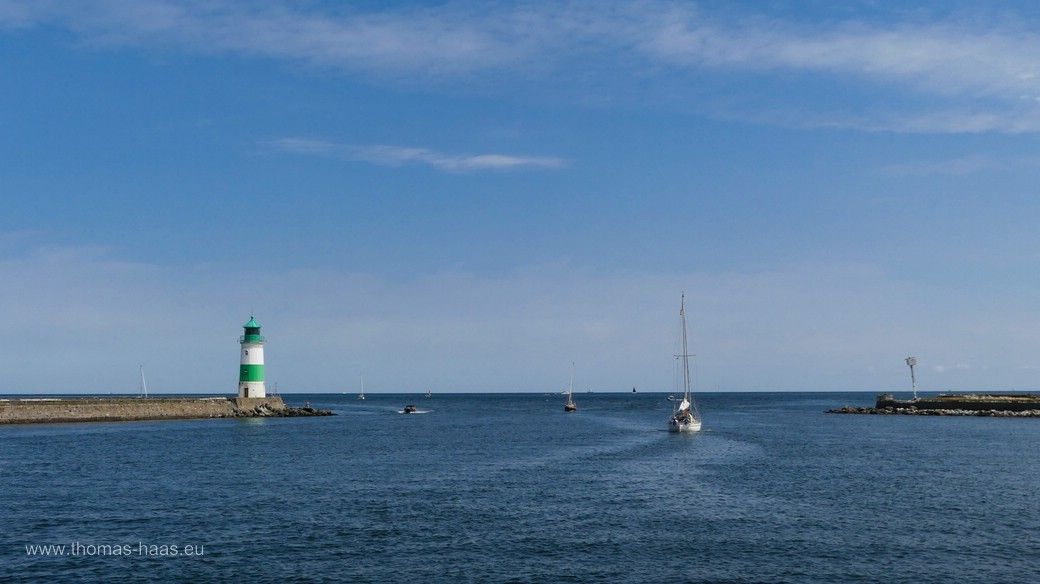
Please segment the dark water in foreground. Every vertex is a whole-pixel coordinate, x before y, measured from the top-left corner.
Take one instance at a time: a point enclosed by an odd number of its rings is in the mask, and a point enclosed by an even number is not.
[[[661,394],[578,394],[579,413],[563,414],[561,395],[499,395],[371,396],[363,403],[344,395],[287,396],[287,402],[333,408],[342,415],[331,418],[188,421],[0,427],[0,581],[164,580],[276,582],[301,578],[367,582],[1040,582],[1040,419],[1018,419],[824,415],[826,407],[872,402],[868,394],[702,394],[706,431],[689,437],[663,432],[670,407]],[[131,547],[129,556],[28,556],[25,545],[71,544]],[[154,557],[140,556],[140,545],[203,545],[203,556]],[[406,417],[395,412],[406,402],[433,412]]]

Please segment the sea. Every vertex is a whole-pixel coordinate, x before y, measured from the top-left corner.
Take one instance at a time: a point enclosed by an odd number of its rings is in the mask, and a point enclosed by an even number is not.
[[[671,405],[664,393],[577,393],[578,413],[563,413],[564,396],[553,394],[371,394],[363,402],[351,394],[284,395],[289,404],[334,409],[335,417],[171,421],[0,426],[0,582],[169,582],[491,582],[514,583],[1039,582],[1040,574],[1040,419],[847,415],[825,414],[830,407],[873,404],[873,393],[698,393],[704,431],[682,436],[665,431]],[[409,402],[421,413],[398,413]]]

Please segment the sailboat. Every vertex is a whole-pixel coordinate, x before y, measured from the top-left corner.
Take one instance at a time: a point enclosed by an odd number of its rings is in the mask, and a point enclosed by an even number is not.
[[[427,389],[427,390],[424,396],[426,398],[430,398],[432,397],[432,393],[430,389]]]
[[[361,388],[360,392],[357,397],[357,399],[361,400],[365,400],[364,388],[363,375],[362,375],[360,379]]]
[[[578,409],[573,399],[573,391],[574,369],[575,367],[572,361],[572,373],[567,393],[567,400],[564,406],[564,412],[574,412]]]
[[[682,400],[677,404],[668,423],[670,432],[696,432],[701,430],[702,423],[700,413],[691,395],[691,378],[689,368],[689,356],[687,346],[687,331],[684,293],[681,302],[680,317],[682,332],[682,354],[681,354],[683,374],[683,385],[684,391]]]

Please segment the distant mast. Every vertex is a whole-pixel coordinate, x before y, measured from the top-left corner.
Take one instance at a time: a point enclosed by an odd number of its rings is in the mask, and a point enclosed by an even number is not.
[[[142,397],[148,397],[148,392],[143,365],[143,363],[140,367],[140,391]]]
[[[244,335],[240,337],[241,351],[241,360],[238,396],[244,398],[262,398],[266,397],[264,378],[264,347],[265,339],[261,334],[261,324],[256,321],[255,317],[251,315],[250,319],[244,326]]]
[[[909,366],[911,374],[912,385],[913,395],[913,399],[916,400],[917,398],[916,383],[914,371],[914,368],[917,363],[917,358],[914,356],[908,356],[905,360],[906,364]]]

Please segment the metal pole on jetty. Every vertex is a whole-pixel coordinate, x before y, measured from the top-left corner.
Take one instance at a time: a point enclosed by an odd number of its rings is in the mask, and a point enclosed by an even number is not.
[[[911,374],[912,385],[913,393],[913,399],[917,400],[916,383],[914,372],[914,367],[917,363],[917,358],[914,356],[908,356],[905,360],[906,364],[909,366]]]

